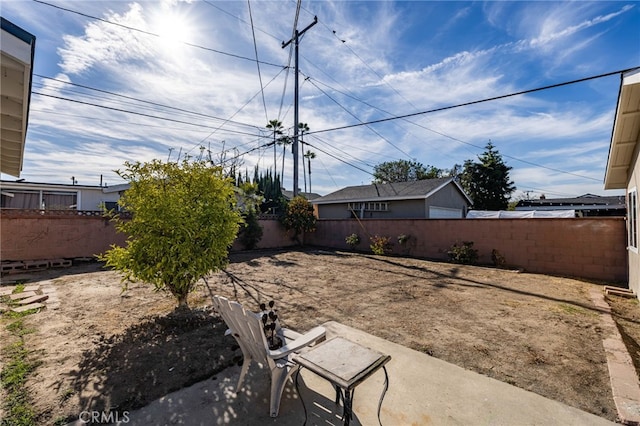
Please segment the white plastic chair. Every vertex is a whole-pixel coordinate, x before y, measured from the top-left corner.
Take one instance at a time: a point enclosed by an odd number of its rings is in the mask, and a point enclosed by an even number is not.
[[[262,314],[257,314],[243,308],[241,304],[231,301],[224,297],[216,295],[213,299],[215,308],[220,314],[229,328],[224,335],[231,334],[236,340],[242,351],[244,359],[237,387],[236,393],[240,391],[245,376],[252,361],[269,367],[271,383],[270,408],[270,417],[277,417],[282,393],[287,379],[291,377],[300,367],[289,359],[290,355],[298,352],[304,348],[324,339],[326,332],[323,327],[316,327],[304,334],[284,328],[277,330],[278,335],[283,341],[283,346],[276,350],[269,350],[261,319]]]

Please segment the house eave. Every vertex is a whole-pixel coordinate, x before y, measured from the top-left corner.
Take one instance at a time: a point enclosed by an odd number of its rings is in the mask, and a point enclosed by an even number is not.
[[[632,160],[637,147],[640,134],[640,68],[627,72],[622,75],[611,140],[604,180],[604,189],[623,189],[627,187]]]
[[[0,136],[2,148],[0,155],[0,172],[19,178],[23,166],[25,145],[30,104],[34,54],[35,54],[35,36],[29,33],[2,17],[1,22],[1,73],[0,96],[1,123]]]

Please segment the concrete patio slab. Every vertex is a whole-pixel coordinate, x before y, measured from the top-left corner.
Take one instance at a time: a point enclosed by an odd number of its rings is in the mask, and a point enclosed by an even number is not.
[[[327,322],[327,339],[338,335],[389,355],[393,358],[387,365],[390,383],[380,414],[381,424],[386,426],[417,425],[602,425],[614,425],[610,421],[558,402],[490,378],[335,322]],[[234,390],[241,368],[233,367],[225,370],[215,377],[163,397],[138,410],[126,413],[118,413],[120,425],[262,425],[271,424],[300,426],[306,421],[300,395],[307,409],[306,425],[341,425],[341,408],[334,404],[335,391],[329,383],[303,368],[298,381],[299,395],[293,385],[287,385],[283,394],[279,418],[269,418],[269,392],[267,372],[254,366],[249,371],[242,391],[235,395]],[[351,425],[378,425],[377,406],[383,388],[384,374],[380,370],[356,388],[354,400],[354,418]],[[79,419],[74,425],[84,424]]]

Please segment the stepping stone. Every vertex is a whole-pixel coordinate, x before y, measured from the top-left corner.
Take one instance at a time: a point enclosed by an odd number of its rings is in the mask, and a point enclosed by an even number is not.
[[[614,295],[623,297],[628,298],[634,298],[637,296],[636,295],[630,292],[611,289],[607,289],[606,292],[607,295]]]
[[[23,305],[32,304],[30,303],[40,302],[48,299],[49,295],[35,295],[35,296],[24,299],[19,301],[19,304]]]
[[[633,291],[629,289],[621,287],[611,286],[606,285],[604,288],[605,292],[612,290],[618,292],[623,292],[631,294],[633,294]]]
[[[23,292],[34,292],[39,290],[40,289],[40,285],[36,285],[38,284],[34,285],[29,285],[24,287]]]
[[[2,296],[6,296],[11,295],[15,288],[15,286],[12,286],[8,287],[0,287],[0,297]]]
[[[15,308],[12,309],[12,311],[17,312],[23,312],[32,309],[37,309],[45,307],[45,305],[41,303],[35,303],[31,304]]]
[[[15,294],[13,294],[9,296],[11,300],[16,300],[23,299],[35,296],[37,295],[34,291],[30,291],[28,292],[23,292]]]

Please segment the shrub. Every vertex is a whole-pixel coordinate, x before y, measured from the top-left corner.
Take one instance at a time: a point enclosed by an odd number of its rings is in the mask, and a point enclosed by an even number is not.
[[[354,250],[356,246],[360,244],[360,238],[357,234],[353,233],[352,234],[346,237],[345,240],[346,244],[352,249],[350,250]]]
[[[456,243],[452,246],[448,252],[449,260],[455,263],[466,264],[473,264],[477,263],[478,259],[478,251],[473,248],[474,243],[471,241],[464,241],[461,246]]]
[[[257,215],[254,210],[251,210],[244,215],[244,223],[241,225],[238,237],[239,241],[245,249],[249,250],[254,249],[263,236],[263,230],[259,223]]]
[[[382,236],[376,235],[370,238],[371,243],[370,247],[373,253],[379,255],[383,255],[391,253],[391,247],[390,238]]]
[[[123,274],[123,282],[142,281],[154,285],[157,290],[168,290],[177,299],[179,307],[188,308],[187,295],[195,289],[196,283],[203,276],[226,267],[228,260],[228,251],[236,236],[242,219],[236,208],[236,199],[233,183],[225,174],[221,167],[210,167],[204,162],[190,162],[187,157],[182,163],[153,160],[147,163],[125,162],[126,169],[117,171],[119,176],[130,182],[130,187],[119,200],[119,206],[132,214],[130,221],[114,217],[117,230],[127,235],[126,247],[112,246],[100,259]]]
[[[288,203],[285,214],[281,219],[282,223],[287,230],[294,230],[294,238],[302,246],[302,242],[298,237],[305,232],[311,232],[315,231],[316,219],[314,213],[312,204],[305,198],[301,196],[296,196]]]

